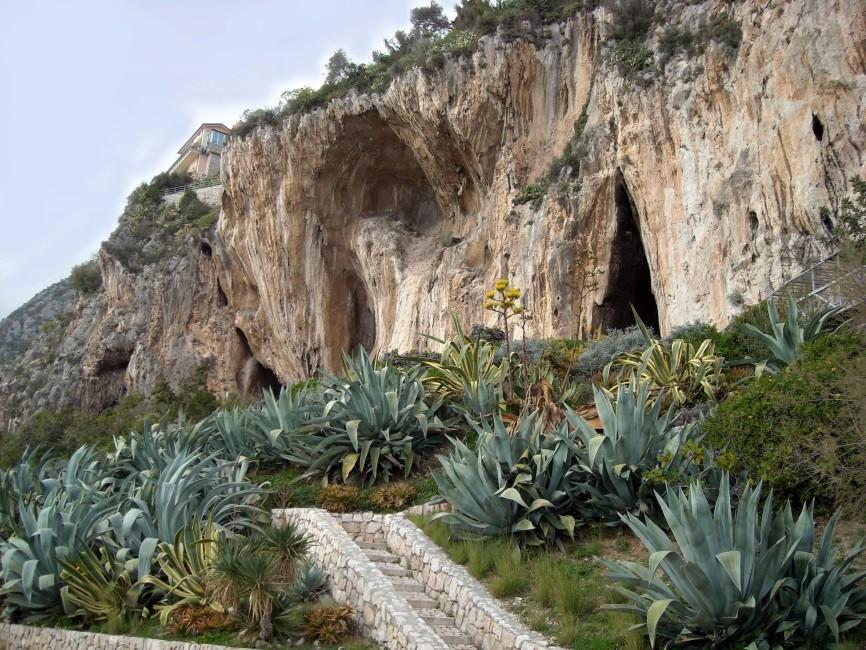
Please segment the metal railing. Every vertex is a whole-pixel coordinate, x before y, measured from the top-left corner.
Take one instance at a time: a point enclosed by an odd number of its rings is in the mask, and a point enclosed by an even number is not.
[[[221,184],[221,178],[217,176],[218,177],[205,178],[186,185],[164,189],[160,191],[160,195],[164,196],[182,192],[214,186]]]
[[[850,292],[844,290],[847,283],[854,279],[858,275],[866,275],[866,267],[860,267],[844,272],[838,255],[834,255],[807,269],[784,284],[773,292],[769,298],[776,301],[781,300],[786,301],[790,295],[798,303],[818,303],[826,307],[851,307],[855,301],[851,299]]]

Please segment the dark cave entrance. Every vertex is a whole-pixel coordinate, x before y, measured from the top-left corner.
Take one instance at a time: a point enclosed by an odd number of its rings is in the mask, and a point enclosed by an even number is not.
[[[614,193],[614,202],[616,226],[611,255],[609,281],[601,309],[601,324],[604,331],[615,328],[620,329],[636,324],[631,308],[632,304],[644,323],[659,333],[659,318],[656,300],[653,292],[650,268],[640,233],[638,215],[621,173],[617,177]]]
[[[260,396],[263,391],[272,390],[276,395],[281,390],[282,384],[276,374],[269,368],[257,360],[254,356],[247,337],[241,329],[236,327],[235,331],[241,347],[242,357],[236,373],[236,382],[243,395],[252,396]]]
[[[349,318],[349,341],[348,352],[353,352],[359,345],[369,352],[375,347],[377,333],[375,316],[370,307],[369,299],[363,282],[358,276],[353,274],[346,283],[348,288],[347,292],[349,303],[346,313]]]

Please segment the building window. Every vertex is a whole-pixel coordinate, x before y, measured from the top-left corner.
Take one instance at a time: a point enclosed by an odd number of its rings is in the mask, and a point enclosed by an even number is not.
[[[208,135],[208,144],[219,146],[224,145],[225,141],[225,134],[221,132],[217,131],[210,131]]]

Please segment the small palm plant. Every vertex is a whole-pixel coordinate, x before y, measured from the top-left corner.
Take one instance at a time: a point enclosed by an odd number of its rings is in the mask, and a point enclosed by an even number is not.
[[[296,569],[306,558],[312,543],[311,539],[301,531],[290,521],[279,527],[270,527],[263,530],[260,540],[260,546],[261,552],[276,558],[279,574],[285,582],[290,583],[294,580]]]

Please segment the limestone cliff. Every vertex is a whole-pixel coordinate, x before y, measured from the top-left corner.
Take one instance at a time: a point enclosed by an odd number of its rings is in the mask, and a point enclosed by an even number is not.
[[[258,358],[285,380],[337,364],[340,349],[362,344],[382,350],[423,347],[422,334],[444,334],[452,311],[468,323],[487,320],[479,299],[497,276],[506,275],[522,288],[535,316],[531,335],[573,336],[628,322],[631,301],[663,330],[700,319],[724,324],[736,308],[729,295],[754,303],[827,251],[821,242],[831,224],[821,222],[820,207],[837,207],[846,190],[846,178],[863,169],[866,138],[866,9],[857,1],[792,0],[733,4],[744,38],[736,54],[712,45],[701,58],[675,58],[651,79],[625,78],[603,53],[606,12],[599,10],[548,30],[542,46],[488,39],[471,61],[450,61],[440,73],[410,72],[381,96],[354,96],[232,144],[225,172],[219,260],[229,305]],[[587,117],[581,138],[584,155],[578,192],[549,194],[540,209],[512,206],[516,193],[540,175],[569,140],[585,106]],[[672,16],[681,23],[727,9],[729,2],[671,6]],[[593,291],[585,279],[594,268],[600,272]]]
[[[64,339],[35,398],[18,391],[19,411],[65,403],[99,409],[126,390],[147,390],[160,375],[175,381],[205,362],[210,388],[218,394],[249,391],[339,365],[339,351],[359,344],[382,351],[425,347],[424,334],[445,335],[453,311],[466,323],[493,322],[480,300],[497,276],[507,275],[523,289],[534,316],[530,336],[580,336],[630,322],[629,302],[663,331],[698,319],[724,325],[742,302],[756,302],[828,251],[824,238],[832,226],[819,209],[837,210],[852,174],[866,172],[866,10],[859,0],[781,0],[730,2],[712,0],[702,3],[668,3],[669,23],[686,25],[727,11],[741,25],[743,39],[736,51],[713,42],[698,56],[677,55],[646,73],[628,74],[612,63],[604,41],[611,17],[601,8],[545,30],[534,42],[484,38],[474,57],[448,61],[436,72],[409,71],[380,96],[354,95],[232,141],[224,158],[222,209],[216,230],[204,239],[190,238],[183,253],[133,274],[103,251],[104,292],[77,302]],[[519,192],[539,177],[574,138],[581,159],[578,177],[549,191],[539,207],[513,203]],[[38,343],[16,361],[16,372],[39,365]],[[0,410],[9,415],[9,365],[0,378]]]

